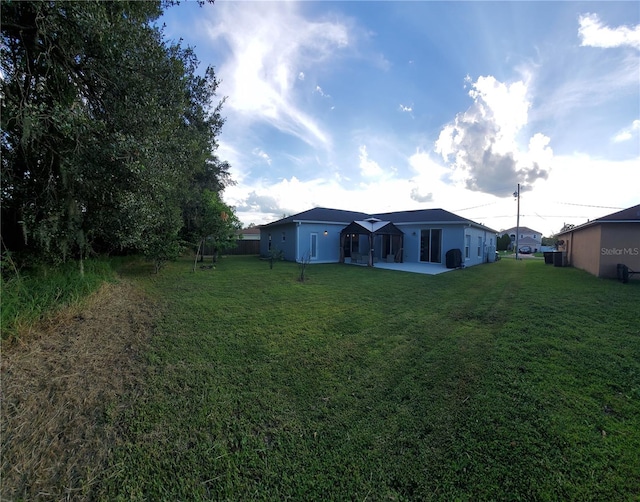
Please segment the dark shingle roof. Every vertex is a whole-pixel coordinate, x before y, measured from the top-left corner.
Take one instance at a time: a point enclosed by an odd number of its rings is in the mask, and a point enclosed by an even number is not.
[[[395,224],[408,223],[456,223],[471,224],[484,227],[487,231],[494,232],[497,231],[479,224],[473,221],[442,209],[428,209],[380,213],[371,215],[366,213],[318,207],[263,225],[262,228],[301,221],[312,221],[342,223],[348,224],[354,221],[366,220],[372,216],[384,221],[389,221]]]
[[[380,213],[375,215],[377,218],[395,223],[411,223],[434,222],[450,222],[454,223],[459,222],[468,222],[469,220],[442,209],[424,209],[422,210],[398,211],[399,212]]]
[[[363,220],[372,216],[366,213],[326,208],[317,207],[312,209],[283,218],[274,222],[263,225],[262,228],[299,221],[315,221],[328,222],[345,223],[347,224],[355,220]]]
[[[640,222],[640,204],[617,212],[616,212],[594,220],[594,221],[599,222],[614,222],[612,221],[621,222],[625,221],[628,222],[636,221],[634,222]]]
[[[602,217],[577,226],[565,231],[559,232],[558,235],[562,235],[577,230],[592,226],[592,225],[610,223],[640,223],[640,204]]]
[[[517,228],[519,228],[520,233],[531,233],[539,235],[543,234],[540,232],[525,226],[521,226],[519,227],[512,227],[508,229],[503,230],[499,232],[502,235],[506,234],[515,233]]]

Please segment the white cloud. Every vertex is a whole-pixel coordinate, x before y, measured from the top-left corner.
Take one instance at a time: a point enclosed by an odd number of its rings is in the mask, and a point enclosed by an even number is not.
[[[411,188],[410,197],[411,199],[419,203],[423,203],[432,202],[434,198],[433,193],[434,192],[430,192],[423,195],[418,187]]]
[[[407,159],[414,175],[411,179],[389,178],[376,179],[366,184],[346,184],[339,176],[301,180],[294,176],[273,183],[257,180],[228,187],[224,193],[225,202],[236,207],[238,216],[245,225],[251,223],[262,224],[318,206],[375,213],[426,208],[441,207],[484,224],[497,230],[515,226],[516,202],[512,197],[498,198],[492,195],[446,184],[443,180],[449,171],[433,159],[428,152],[418,150]],[[640,184],[640,173],[637,168],[640,158],[617,162],[592,158],[584,154],[578,153],[566,156],[554,156],[552,160],[552,175],[535,190],[523,192],[521,198],[521,223],[549,235],[559,230],[565,222],[579,224],[615,211],[591,206],[630,207],[640,202],[635,188]],[[545,143],[540,136],[532,142],[541,144],[530,149],[543,148]],[[515,185],[510,188],[510,194],[516,189]]]
[[[247,163],[243,161],[243,154],[239,152],[236,148],[226,141],[221,139],[219,142],[218,149],[216,150],[216,154],[219,158],[229,162],[231,175],[233,180],[238,183],[242,183],[246,179],[249,174],[249,170],[246,168]]]
[[[640,49],[640,25],[633,27],[621,26],[614,28],[606,27],[600,20],[598,15],[589,13],[579,16],[579,28],[578,32],[581,38],[581,46],[587,46],[605,48],[611,48],[623,46],[629,46]]]
[[[269,155],[261,149],[259,148],[255,148],[252,152],[254,156],[258,157],[264,161],[270,166],[272,161]]]
[[[313,65],[318,66],[349,46],[350,38],[347,25],[336,21],[309,21],[299,13],[297,4],[287,2],[273,3],[256,3],[249,10],[243,2],[222,2],[216,9],[216,22],[208,27],[208,33],[214,44],[224,39],[230,50],[230,56],[216,72],[225,76],[220,87],[220,93],[229,96],[225,108],[242,116],[247,123],[262,121],[315,147],[329,147],[331,140],[329,133],[309,114],[305,113],[297,103],[294,87],[295,80],[305,80],[306,74],[293,69]]]
[[[614,136],[613,141],[616,142],[622,142],[630,140],[636,135],[637,135],[640,130],[640,120],[634,120],[630,126],[623,129]]]
[[[325,98],[330,98],[331,96],[323,91],[323,89],[318,85],[316,85],[315,92],[319,94],[321,96]]]
[[[414,175],[410,181],[413,186],[410,192],[410,198],[420,204],[434,202],[436,193],[440,195],[450,194],[450,187],[448,187],[444,180],[449,171],[432,159],[429,153],[419,149],[408,158],[409,165]]]
[[[433,190],[433,188],[439,185],[441,187],[445,185],[444,179],[448,173],[447,169],[432,159],[430,154],[421,149],[417,149],[415,153],[408,158],[408,162],[411,169],[414,174],[413,181],[418,182],[425,185],[429,185],[429,189]]]
[[[412,109],[412,105],[408,106],[406,106],[402,104],[400,104],[399,107],[400,111],[405,112],[411,113],[413,111]]]
[[[541,99],[535,112],[538,119],[550,118],[555,121],[587,108],[596,108],[612,101],[624,93],[637,92],[638,86],[638,75],[640,71],[640,59],[635,55],[626,55],[620,59],[608,58],[602,58],[591,66],[575,65],[567,69],[565,77],[559,85],[555,85],[545,91],[544,99]]]
[[[527,88],[524,82],[517,81],[509,85],[498,81],[492,76],[485,77],[481,76],[472,86],[469,95],[476,103],[480,103],[486,117],[496,124],[499,128],[498,137],[499,143],[496,147],[508,150],[513,146],[514,135],[527,123],[530,103],[527,97]]]
[[[383,175],[383,171],[381,167],[373,160],[369,158],[366,146],[362,145],[359,149],[359,165],[361,173],[363,176],[368,178],[379,177]]]
[[[509,196],[518,182],[525,191],[539,178],[546,178],[552,153],[548,145],[550,139],[539,133],[530,138],[528,150],[521,150],[517,141],[519,133],[528,122],[528,112],[530,105],[527,95],[527,85],[520,80],[511,84],[501,83],[491,76],[478,78],[468,95],[475,101],[467,111],[457,114],[453,122],[444,126],[435,145],[435,152],[440,154],[451,170],[451,181],[466,188],[499,196]]]

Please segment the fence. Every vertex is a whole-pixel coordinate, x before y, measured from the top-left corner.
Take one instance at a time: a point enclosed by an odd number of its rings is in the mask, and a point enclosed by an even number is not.
[[[221,250],[219,254],[232,255],[258,255],[260,252],[260,240],[248,240],[240,239],[236,241],[237,245],[233,248]],[[203,248],[203,254],[209,256],[213,254],[214,248],[213,243],[206,242]]]

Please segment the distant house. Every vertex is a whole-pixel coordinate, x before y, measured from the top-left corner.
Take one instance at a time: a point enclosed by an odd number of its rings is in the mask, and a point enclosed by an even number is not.
[[[538,231],[529,228],[525,226],[515,227],[501,231],[499,235],[509,235],[511,242],[510,249],[515,251],[516,243],[517,242],[518,247],[529,246],[533,252],[537,252],[541,250],[542,242],[542,234]]]
[[[565,252],[567,264],[584,270],[598,277],[604,277],[613,278],[617,277],[617,264],[623,264],[636,271],[640,271],[640,204],[627,209],[602,217],[565,231],[557,235],[559,245],[558,249]],[[638,279],[640,275],[632,275],[631,279]]]
[[[236,231],[236,233],[238,240],[251,241],[260,241],[260,228],[256,226],[253,226]]]
[[[306,260],[317,263],[351,262],[372,265],[377,261],[445,264],[448,250],[457,249],[461,258],[461,265],[470,266],[495,260],[496,240],[497,232],[485,226],[442,209],[432,209],[371,214],[327,208],[314,208],[261,226],[260,254],[264,256],[277,249],[283,253],[285,260],[301,262]]]
[[[250,227],[242,229],[236,231],[236,243],[234,247],[223,251],[224,254],[235,255],[259,255],[260,251],[260,227]]]

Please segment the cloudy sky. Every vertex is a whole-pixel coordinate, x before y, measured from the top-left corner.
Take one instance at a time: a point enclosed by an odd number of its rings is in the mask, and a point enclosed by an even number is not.
[[[640,203],[640,10],[636,2],[253,2],[216,0],[215,5],[185,3],[168,9],[163,18],[167,38],[193,46],[204,67],[211,64],[222,82],[218,94],[227,98],[222,112],[226,118],[217,155],[230,162],[236,185],[226,189],[224,197],[245,225],[265,223],[317,206],[374,213],[440,207],[499,230],[515,226],[517,207],[513,194],[521,186],[520,223],[550,236],[566,223],[577,224]]]

